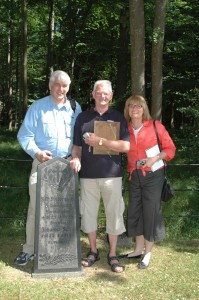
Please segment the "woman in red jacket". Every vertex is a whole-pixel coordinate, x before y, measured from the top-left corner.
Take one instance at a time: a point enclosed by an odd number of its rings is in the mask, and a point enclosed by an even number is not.
[[[164,226],[162,220],[161,195],[164,178],[164,167],[163,160],[169,161],[174,157],[176,148],[172,140],[164,126],[159,121],[155,121],[161,147],[159,152],[158,144],[153,122],[151,118],[147,104],[145,100],[142,96],[131,96],[125,103],[124,115],[128,123],[128,127],[130,134],[130,150],[128,153],[129,190],[128,214],[127,219],[127,235],[136,239],[135,251],[123,256],[129,259],[142,258],[141,262],[137,265],[139,269],[146,269],[149,265],[152,249],[155,241],[162,240],[165,234]]]

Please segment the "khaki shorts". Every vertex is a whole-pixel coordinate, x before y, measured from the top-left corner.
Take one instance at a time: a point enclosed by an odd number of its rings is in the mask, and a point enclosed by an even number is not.
[[[93,232],[97,230],[97,225],[98,213],[100,202],[100,200],[102,197],[105,210],[106,218],[106,233],[114,235],[119,235],[126,231],[124,224],[123,214],[124,212],[124,203],[122,195],[122,177],[117,177],[115,178],[109,178],[87,179],[80,179],[80,202],[81,224],[81,228],[85,233],[89,233]]]

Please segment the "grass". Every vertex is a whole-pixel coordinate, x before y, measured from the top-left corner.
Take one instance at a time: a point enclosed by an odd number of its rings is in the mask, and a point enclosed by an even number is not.
[[[199,240],[191,241],[170,241],[157,243],[154,248],[150,266],[147,270],[138,270],[137,265],[138,261],[133,262],[131,261],[122,260],[126,267],[125,273],[120,274],[112,273],[106,261],[108,246],[103,236],[98,239],[98,245],[101,259],[93,267],[84,269],[84,275],[80,277],[68,277],[56,279],[36,279],[31,277],[33,266],[33,261],[23,267],[18,267],[13,264],[13,259],[21,249],[21,245],[24,241],[22,237],[17,239],[10,238],[6,238],[1,241],[0,260],[0,300],[25,300],[29,299],[33,300],[37,299],[54,300],[80,300],[93,299],[97,300],[120,299],[131,299],[140,299],[149,300],[153,299],[174,300],[194,300],[199,299],[199,285],[197,278],[199,263]],[[119,242],[118,253],[128,253],[132,248],[133,244],[126,242],[123,237]],[[83,256],[88,252],[88,243],[86,238],[82,236],[81,241]]]
[[[199,173],[199,167],[172,166],[173,163],[193,163],[198,161],[197,151],[199,147],[194,143],[189,142],[180,147],[175,159],[168,166],[168,176],[177,191],[175,196],[171,202],[163,204],[163,215],[170,217],[164,219],[166,224],[166,237],[164,242],[155,243],[150,266],[147,270],[141,271],[136,268],[137,262],[122,260],[126,267],[125,273],[117,274],[111,272],[106,260],[108,250],[103,227],[105,222],[103,218],[99,220],[101,225],[98,235],[98,246],[101,258],[92,268],[86,268],[83,277],[71,277],[56,279],[36,279],[31,277],[33,266],[32,262],[23,267],[18,267],[13,264],[13,259],[21,251],[25,238],[25,220],[27,212],[29,198],[28,193],[28,178],[31,167],[31,161],[19,162],[0,160],[1,175],[0,180],[0,185],[14,187],[21,186],[21,189],[11,188],[0,188],[0,300],[29,300],[41,299],[50,300],[67,300],[102,299],[106,300],[113,299],[131,300],[138,299],[149,300],[153,299],[174,300],[194,300],[199,299],[198,271],[199,267],[199,217],[188,217],[194,215],[199,215],[199,208],[198,193],[199,183],[198,179]],[[16,140],[16,134],[5,131],[0,136],[0,158],[19,159],[31,160],[29,156],[22,151]],[[133,244],[130,239],[119,237],[118,254],[131,252]],[[82,234],[81,239],[82,255],[85,256],[89,248],[87,238]],[[99,215],[104,216],[102,206]],[[188,148],[189,161],[186,161]],[[125,193],[125,202],[127,203],[127,193]],[[184,141],[182,136],[180,142]],[[185,192],[187,188],[191,189]]]
[[[178,150],[175,159],[170,162],[167,169],[167,174],[175,189],[177,190],[174,198],[168,203],[163,204],[163,215],[165,216],[166,230],[166,237],[168,240],[175,239],[197,239],[199,235],[199,203],[198,199],[199,183],[199,166],[195,166],[181,165],[190,163],[197,162],[198,158],[197,154],[198,144],[196,139],[189,134],[189,141],[183,137],[183,132],[180,132],[175,138],[175,142]],[[27,212],[29,199],[28,190],[28,180],[31,167],[31,159],[21,148],[18,143],[16,137],[16,132],[2,131],[0,137],[0,168],[1,172],[0,181],[0,186],[8,186],[8,188],[0,188],[0,231],[2,236],[11,236],[23,233]],[[124,196],[127,209],[128,195],[127,191]],[[99,216],[104,216],[104,212],[101,205]],[[5,158],[23,160],[23,161],[4,160]],[[126,189],[128,185],[127,177],[125,181]],[[188,156],[189,161],[185,161]],[[182,164],[177,166],[172,164]],[[189,156],[186,155],[188,150]]]

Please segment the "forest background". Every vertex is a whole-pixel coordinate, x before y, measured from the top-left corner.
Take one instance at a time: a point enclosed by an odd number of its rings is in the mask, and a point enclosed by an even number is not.
[[[161,119],[168,128],[183,129],[188,126],[198,129],[199,119],[198,92],[199,71],[198,60],[199,20],[198,22],[199,4],[197,0],[188,1],[178,0],[149,0],[145,1],[101,0],[45,0],[41,1],[33,0],[2,0],[0,4],[1,13],[0,20],[0,37],[1,41],[0,56],[1,61],[0,70],[0,125],[11,130],[18,128],[22,121],[28,106],[34,101],[48,94],[48,77],[53,70],[60,69],[68,72],[72,79],[70,93],[85,109],[94,103],[90,94],[94,82],[99,79],[108,79],[112,81],[114,92],[114,100],[113,105],[122,112],[126,98],[133,93],[138,93],[146,96],[154,118]]]
[[[164,206],[164,216],[179,216],[178,221],[169,219],[171,229],[167,230],[169,238],[176,238],[183,234],[184,238],[194,238],[198,237],[199,207],[197,194],[198,190],[199,107],[198,102],[198,77],[199,5],[197,0],[188,1],[180,0],[131,0],[127,1],[115,0],[113,5],[113,0],[74,0],[62,1],[50,0],[46,1],[10,0],[1,0],[0,5],[1,12],[0,21],[0,33],[1,41],[0,56],[1,60],[0,71],[0,118],[1,130],[0,139],[1,189],[0,214],[3,219],[10,218],[13,226],[13,218],[25,218],[28,202],[27,187],[30,165],[25,160],[31,161],[29,156],[21,149],[17,142],[16,135],[18,129],[30,104],[37,99],[43,97],[49,93],[48,88],[49,75],[53,70],[60,69],[67,71],[72,79],[70,93],[71,97],[75,99],[86,109],[94,103],[90,93],[94,82],[99,79],[108,79],[112,81],[114,90],[114,100],[112,104],[122,112],[126,98],[132,94],[140,94],[146,96],[153,118],[160,119],[169,131],[177,147],[176,158],[169,163],[168,170],[169,176],[178,192],[172,204]],[[195,216],[188,219],[187,216]],[[12,232],[9,226],[8,232]]]
[[[45,0],[0,0],[0,7],[0,62],[0,173],[0,299],[91,299],[156,299],[198,299],[198,284],[195,279],[198,269],[199,203],[198,199],[199,181],[199,162],[198,158],[199,140],[198,66],[199,18],[199,0],[168,0]],[[176,157],[168,164],[167,173],[175,189],[175,195],[171,202],[163,204],[163,215],[166,227],[166,236],[165,243],[156,246],[152,265],[148,272],[139,274],[136,268],[136,264],[126,263],[126,271],[123,278],[113,276],[106,261],[107,246],[104,231],[105,218],[102,209],[100,210],[99,227],[101,262],[94,268],[90,268],[83,279],[67,279],[62,281],[36,282],[28,277],[31,272],[32,265],[22,270],[14,267],[13,260],[20,250],[25,238],[25,220],[27,213],[29,199],[28,192],[28,178],[31,167],[31,159],[20,147],[16,138],[16,133],[30,104],[34,101],[48,94],[48,79],[51,71],[61,69],[69,73],[72,80],[70,95],[80,103],[84,109],[93,104],[90,92],[95,81],[99,79],[108,79],[112,81],[114,90],[114,98],[113,105],[122,112],[126,98],[132,94],[137,93],[146,96],[153,117],[161,120],[170,133],[177,147]],[[82,235],[82,251],[86,254],[88,247],[87,241]],[[118,252],[130,251],[126,245],[119,245]],[[124,197],[127,204],[128,195],[126,190]]]

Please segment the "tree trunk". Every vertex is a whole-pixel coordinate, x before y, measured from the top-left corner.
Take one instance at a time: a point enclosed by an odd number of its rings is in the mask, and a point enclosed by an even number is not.
[[[132,94],[136,94],[144,96],[145,94],[145,32],[144,9],[144,0],[129,0],[130,20],[130,31],[131,53],[131,82]]]
[[[46,74],[45,89],[47,94],[49,90],[48,87],[49,79],[50,75],[53,71],[53,50],[54,32],[54,20],[55,16],[54,9],[54,0],[48,0],[49,9],[49,13],[48,30],[48,48],[47,59]]]
[[[13,117],[12,100],[12,70],[13,52],[13,42],[12,37],[13,39],[12,32],[12,22],[10,19],[10,34],[8,37],[8,67],[7,65],[8,73],[8,87],[7,110],[6,108],[7,115],[7,119],[8,129],[11,130],[12,130],[13,126]]]
[[[120,18],[120,29],[119,46],[117,58],[117,69],[116,88],[114,94],[114,98],[120,99],[119,100],[119,106],[118,104],[119,110],[123,110],[125,99],[122,99],[125,95],[127,87],[128,77],[128,48],[129,38],[128,29],[127,25],[123,20],[128,18],[129,9],[127,4],[125,6],[121,13]]]
[[[22,117],[23,119],[27,110],[27,104],[28,100],[27,91],[27,6],[26,0],[23,0],[22,3],[22,39],[21,43],[22,47],[22,51],[21,78],[21,84],[20,88],[21,90],[20,94],[22,97]]]
[[[11,130],[12,130],[13,124],[13,120],[12,97],[12,72],[13,54],[13,24],[11,15],[11,11],[9,9],[9,23],[8,21],[9,26],[8,30],[9,34],[8,35],[8,43],[7,70],[7,91],[6,96],[7,94],[6,101],[6,110],[5,108],[6,114],[6,125],[8,125],[8,129]]]
[[[84,11],[82,11],[81,17],[82,18],[77,21],[78,16],[78,12],[73,8],[74,4],[74,0],[70,0],[68,1],[67,12],[67,16],[70,35],[69,36],[69,42],[71,49],[70,57],[71,65],[71,76],[73,79],[75,72],[75,68],[76,52],[76,48],[80,33],[78,28],[77,27],[77,23],[80,22],[81,26],[80,31],[82,30],[83,32],[87,18],[95,2],[95,0],[88,0],[86,1],[86,5]]]
[[[151,67],[152,71],[152,99],[151,112],[152,118],[161,120],[162,118],[162,88],[163,84],[162,71],[163,52],[164,38],[165,28],[166,6],[166,0],[156,0],[155,12],[154,23],[153,33],[152,50],[152,63]]]

